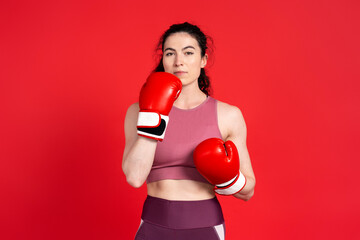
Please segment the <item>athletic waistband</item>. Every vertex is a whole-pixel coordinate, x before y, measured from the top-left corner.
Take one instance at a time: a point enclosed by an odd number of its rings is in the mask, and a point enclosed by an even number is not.
[[[220,205],[216,197],[208,200],[188,201],[175,201],[158,198],[150,196],[147,196],[143,208],[141,220],[154,224],[174,229],[186,229],[207,227],[219,225],[224,223],[223,213]]]

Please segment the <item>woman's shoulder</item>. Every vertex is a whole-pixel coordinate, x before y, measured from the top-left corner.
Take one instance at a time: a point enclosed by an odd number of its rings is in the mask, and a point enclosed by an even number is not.
[[[135,112],[139,111],[139,103],[137,102],[132,104],[128,107],[127,112]]]
[[[138,102],[131,104],[128,108],[126,114],[126,118],[137,118],[137,117],[139,110],[139,103]]]
[[[220,130],[224,139],[228,139],[227,138],[232,136],[237,135],[242,132],[246,132],[246,127],[244,118],[242,113],[239,107],[218,100],[218,107],[217,105],[218,113],[218,121]]]
[[[217,104],[218,113],[220,116],[224,116],[224,117],[232,119],[236,118],[240,118],[242,117],[242,113],[239,107],[232,105],[228,103],[222,102],[224,101],[217,100],[218,106]]]

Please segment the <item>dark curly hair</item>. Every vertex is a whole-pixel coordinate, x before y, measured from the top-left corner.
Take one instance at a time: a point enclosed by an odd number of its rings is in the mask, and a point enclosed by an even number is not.
[[[156,50],[159,54],[161,56],[157,66],[153,71],[156,72],[165,72],[164,67],[162,62],[163,60],[163,50],[164,44],[167,38],[172,34],[180,32],[184,32],[187,33],[196,39],[200,47],[201,51],[201,57],[204,57],[208,50],[208,41],[212,42],[211,38],[203,33],[198,26],[191,24],[187,22],[183,22],[185,23],[171,25],[169,29],[165,31],[158,42]],[[202,68],[198,80],[199,89],[207,95],[210,95],[211,90],[210,81],[209,77],[207,76],[204,68]]]

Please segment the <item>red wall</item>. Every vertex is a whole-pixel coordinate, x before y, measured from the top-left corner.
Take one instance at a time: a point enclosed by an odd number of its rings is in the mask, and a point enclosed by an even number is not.
[[[146,186],[136,190],[127,185],[120,167],[124,143],[123,122],[127,107],[137,99],[141,85],[154,66],[153,53],[156,42],[164,30],[171,24],[187,21],[197,24],[214,39],[215,49],[209,68],[216,98],[236,105],[242,109],[248,128],[248,146],[257,180],[255,196],[248,203],[229,197],[220,197],[226,219],[228,239],[360,239],[358,220],[360,216],[359,197],[359,142],[360,132],[359,89],[359,1],[238,1],[234,0],[212,1],[3,1],[0,5],[0,113],[0,239],[132,239],[139,223],[142,203],[146,195]]]

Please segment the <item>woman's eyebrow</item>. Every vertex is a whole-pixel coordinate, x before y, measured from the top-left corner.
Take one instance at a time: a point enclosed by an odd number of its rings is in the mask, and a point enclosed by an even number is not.
[[[187,46],[183,48],[181,49],[183,50],[187,50],[185,49],[191,48],[195,50],[195,47],[194,47],[190,45],[188,46]],[[177,51],[175,49],[168,47],[170,48],[166,48],[164,51],[164,52],[168,50],[173,51]]]
[[[192,46],[187,46],[182,49],[183,50],[184,50],[188,48],[191,48],[195,50],[196,49]]]
[[[164,51],[164,52],[168,50],[173,51],[175,51],[175,49],[171,48],[166,48]]]

